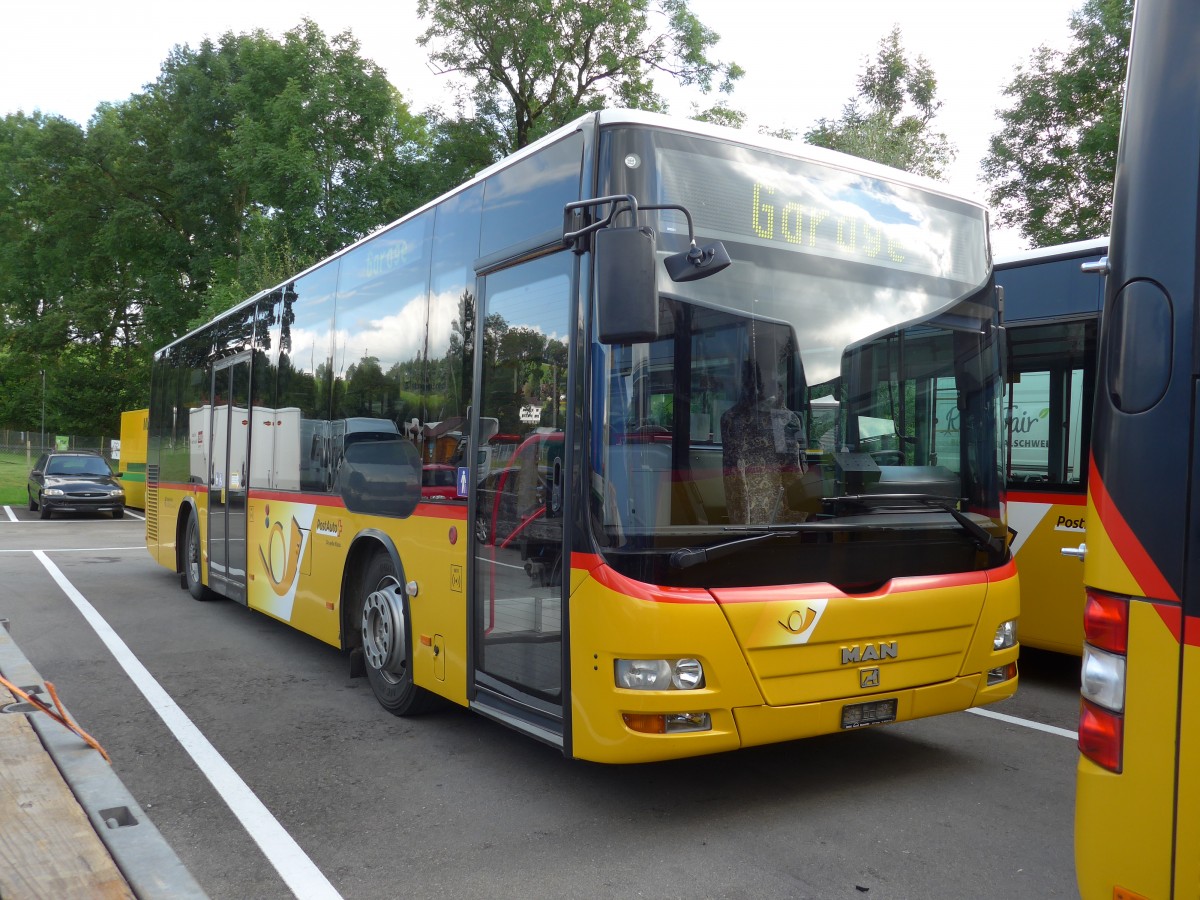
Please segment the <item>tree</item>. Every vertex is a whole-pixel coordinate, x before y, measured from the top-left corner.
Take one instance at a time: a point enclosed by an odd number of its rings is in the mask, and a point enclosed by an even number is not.
[[[1109,227],[1133,0],[1087,0],[1082,9],[1070,17],[1074,43],[1065,51],[1037,47],[1027,67],[1019,68],[1004,93],[1014,104],[998,113],[1004,128],[991,138],[989,152],[982,162],[983,175],[1000,224],[1017,228],[1035,247],[1104,235]]]
[[[846,103],[839,120],[822,119],[803,136],[806,142],[934,178],[941,178],[957,152],[944,133],[933,130],[932,122],[941,106],[936,97],[937,80],[929,64],[922,55],[910,62],[903,49],[900,30],[897,26],[881,40],[877,56],[867,63],[857,82],[859,95]]]
[[[691,13],[686,0],[551,0],[419,0],[417,14],[431,22],[417,42],[430,50],[430,60],[444,72],[459,73],[466,81],[477,119],[486,124],[497,158],[525,146],[533,140],[585,112],[612,103],[632,108],[662,110],[666,104],[653,88],[653,75],[662,73],[708,93],[715,84],[725,93],[744,72],[739,66],[712,60],[707,54],[720,37]]]
[[[431,197],[430,126],[411,112],[377,65],[361,58],[349,32],[329,39],[308,20],[279,40],[258,31],[172,49],[156,82],[123,103],[101,105],[86,128],[55,117],[14,115],[0,119],[0,359],[6,363],[5,383],[38,397],[43,368],[51,388],[71,386],[77,401],[62,405],[59,429],[113,433],[122,404],[139,407],[147,402],[149,354],[194,326],[408,211]],[[4,424],[29,427],[30,397],[0,404]]]

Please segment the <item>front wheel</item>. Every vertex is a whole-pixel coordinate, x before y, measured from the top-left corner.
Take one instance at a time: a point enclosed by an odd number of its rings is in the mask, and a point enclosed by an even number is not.
[[[388,711],[397,716],[417,715],[429,711],[437,705],[437,697],[414,684],[411,668],[412,640],[409,632],[408,603],[394,564],[388,554],[378,553],[371,558],[359,583],[362,613],[360,621],[363,656],[368,680],[379,703]]]
[[[124,507],[118,507],[112,511],[112,515],[113,519],[122,519],[124,516]]]
[[[46,520],[51,518],[51,511],[45,502],[44,497],[39,497],[39,519]]]
[[[194,599],[201,601],[211,599],[214,594],[202,583],[201,568],[201,553],[198,521],[193,514],[188,519],[185,534],[183,568],[183,584]]]

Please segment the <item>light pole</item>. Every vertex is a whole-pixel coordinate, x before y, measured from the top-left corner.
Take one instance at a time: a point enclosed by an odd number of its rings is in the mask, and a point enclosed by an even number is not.
[[[42,401],[41,424],[41,446],[40,450],[44,452],[45,448],[45,410],[46,388],[46,373],[44,367],[41,371],[42,381]]]

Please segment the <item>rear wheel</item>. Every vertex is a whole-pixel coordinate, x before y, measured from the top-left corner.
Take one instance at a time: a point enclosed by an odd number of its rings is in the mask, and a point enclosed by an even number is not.
[[[183,568],[183,584],[194,599],[202,601],[210,599],[214,596],[211,591],[203,585],[201,574],[201,553],[198,522],[195,515],[190,515],[188,521],[185,532]]]
[[[33,498],[33,496],[31,492],[27,490],[28,502],[28,507],[29,511],[36,511],[38,508],[38,504]]]
[[[359,583],[362,613],[360,621],[363,656],[368,680],[379,703],[387,710],[397,716],[417,715],[428,711],[438,705],[436,696],[414,684],[411,671],[412,640],[408,625],[408,602],[391,558],[383,553],[377,553],[371,558]]]

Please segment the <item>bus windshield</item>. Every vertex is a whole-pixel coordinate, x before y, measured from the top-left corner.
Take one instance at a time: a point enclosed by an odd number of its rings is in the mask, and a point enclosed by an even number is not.
[[[661,132],[649,134],[632,129],[608,135],[617,164],[612,187],[690,209],[699,236],[722,239],[734,264],[713,278],[682,284],[659,281],[659,337],[652,342],[594,346],[590,490],[593,530],[608,561],[626,574],[665,585],[832,582],[845,589],[869,589],[896,575],[968,571],[996,564],[1004,552],[1000,513],[1001,363],[983,209],[916,188],[795,158]],[[669,211],[658,214],[659,251],[674,252],[687,229],[682,216]],[[745,540],[764,531],[779,533],[780,540]]]

